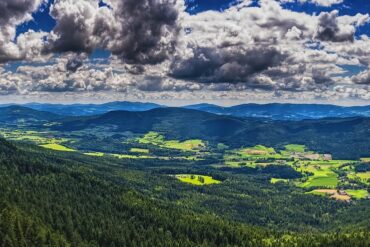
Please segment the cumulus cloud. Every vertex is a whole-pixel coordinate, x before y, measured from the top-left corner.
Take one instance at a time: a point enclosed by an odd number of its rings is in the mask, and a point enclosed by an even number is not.
[[[316,34],[315,35],[316,38],[323,41],[327,41],[340,42],[349,41],[353,42],[356,29],[352,26],[350,26],[344,30],[340,28],[338,21],[338,17],[339,11],[335,10],[329,13],[325,12],[320,14],[319,17],[319,22]]]
[[[108,45],[113,54],[117,56],[127,63],[152,64],[158,63],[163,61],[174,51],[176,43],[176,38],[179,31],[178,20],[178,5],[175,0],[125,0],[114,2],[113,6],[115,18],[119,23],[118,32],[112,33],[113,41]]]
[[[181,4],[177,4],[175,0],[114,0],[109,2],[110,6],[100,7],[97,0],[83,0],[79,1],[69,0],[56,0],[51,9],[51,16],[58,22],[48,39],[47,52],[80,52],[91,53],[94,49],[99,48],[107,49],[126,63],[133,64],[153,64],[161,62],[167,58],[169,54],[173,52],[176,44],[176,37],[179,30],[177,21],[178,17],[178,9]]]
[[[28,32],[21,35],[17,42],[14,42],[16,31],[16,26],[32,19],[31,14],[39,8],[41,4],[45,2],[44,0],[4,0],[0,2],[0,64],[11,60],[22,59],[26,59],[34,55],[38,55],[42,46],[40,37],[45,34],[42,33]]]
[[[215,83],[219,82],[223,83],[227,82],[231,83],[248,82],[251,76],[259,72],[261,72],[269,68],[280,64],[286,57],[282,52],[272,47],[253,47],[253,49],[247,49],[242,46],[232,46],[228,47],[194,47],[192,50],[192,55],[188,58],[184,60],[182,57],[178,57],[173,60],[171,65],[170,74],[173,78],[193,80],[209,83]]]
[[[356,84],[363,84],[370,85],[370,69],[369,69],[367,70],[366,70],[358,74],[351,77],[352,82]]]
[[[94,48],[92,33],[92,25],[94,25],[95,17],[98,7],[98,3],[95,1],[84,0],[80,1],[66,0],[58,0],[51,6],[50,15],[56,20],[57,24],[49,38],[50,45],[49,49],[54,52],[91,52]]]
[[[83,66],[84,55],[73,55],[69,57],[67,62],[66,65],[66,69],[67,71],[76,72],[79,68]]]

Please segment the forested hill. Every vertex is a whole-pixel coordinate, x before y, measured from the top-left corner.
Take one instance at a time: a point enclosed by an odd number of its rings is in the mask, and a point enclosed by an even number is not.
[[[3,123],[18,123],[22,121],[26,122],[33,121],[50,121],[59,119],[63,118],[61,116],[57,114],[44,111],[40,111],[20,106],[10,106],[6,107],[0,107],[0,122]]]
[[[137,192],[133,184],[129,184],[128,180],[115,175],[117,171],[130,173],[130,178],[134,179],[142,176],[142,172],[131,170],[117,169],[102,160],[98,161],[77,155],[71,158],[51,152],[45,153],[37,148],[30,146],[17,147],[0,139],[0,245],[5,247],[32,246],[147,246],[225,246],[229,245],[249,246],[255,243],[262,243],[264,238],[274,237],[266,231],[224,221],[214,216],[197,214],[191,211],[175,207],[168,203],[154,200]]]
[[[142,192],[154,187],[152,183],[157,179],[152,173],[139,170],[128,164],[124,165],[115,163],[111,160],[100,159],[74,154],[57,153],[26,145],[21,146],[0,139],[0,246],[34,246],[90,246],[257,246],[370,246],[370,234],[360,231],[343,233],[307,234],[270,232],[263,229],[229,221],[208,213],[195,212],[181,205],[176,205],[167,200],[154,200],[155,194],[147,195]],[[167,183],[173,181],[167,177]],[[158,177],[157,186],[160,181]]]
[[[251,146],[261,144],[278,148],[290,143],[304,144],[313,150],[325,153],[331,153],[338,159],[355,159],[370,156],[370,147],[368,143],[370,136],[370,118],[361,117],[347,118],[331,118],[316,120],[288,121],[276,121],[253,118],[246,119],[208,113],[200,111],[177,108],[159,108],[148,111],[140,112],[116,111],[96,116],[71,118],[60,122],[61,124],[54,127],[56,130],[71,131],[104,126],[116,132],[130,131],[137,133],[146,133],[150,131],[159,131],[171,139],[188,139],[197,138],[216,143],[224,143],[232,147]]]

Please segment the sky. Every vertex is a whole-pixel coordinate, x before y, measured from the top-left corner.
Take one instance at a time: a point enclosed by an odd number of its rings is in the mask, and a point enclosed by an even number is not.
[[[279,102],[310,103],[325,103],[347,105],[359,105],[370,104],[370,2],[365,0],[60,0],[0,0],[0,102],[49,102],[53,103],[92,102],[104,102],[120,100],[156,102],[172,105],[206,102],[224,105],[254,102],[258,103]]]

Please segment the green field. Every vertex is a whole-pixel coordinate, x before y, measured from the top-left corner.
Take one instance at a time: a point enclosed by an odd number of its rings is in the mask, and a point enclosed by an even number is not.
[[[366,172],[362,173],[356,173],[356,176],[360,177],[360,178],[365,180],[370,179],[370,172]]]
[[[245,166],[249,167],[254,168],[258,166],[264,166],[269,164],[259,161],[266,159],[277,160],[283,157],[273,149],[262,145],[256,145],[258,146],[244,148],[233,150],[227,151],[223,158],[224,160],[224,164],[231,167],[241,167]]]
[[[359,180],[363,183],[369,185],[370,183],[370,172],[364,172],[360,173],[350,173],[346,176],[350,179],[355,180]]]
[[[41,147],[49,149],[58,151],[71,152],[75,152],[76,150],[69,148],[59,144],[51,143],[53,144],[48,144],[40,145]]]
[[[336,188],[336,187],[338,184],[338,179],[335,174],[332,176],[317,177],[315,176],[311,177],[305,182],[300,185],[302,187],[308,188],[312,187],[331,188]]]
[[[292,152],[305,152],[306,148],[304,145],[290,144],[285,146],[285,151]]]
[[[182,142],[177,140],[165,140],[164,136],[156,132],[149,132],[143,137],[138,139],[138,142],[144,144],[150,144],[158,146],[164,148],[172,149],[176,149],[184,151],[198,151],[202,148],[206,146],[204,142],[201,140],[196,139],[192,140],[186,140]]]
[[[13,130],[1,129],[0,131],[0,135],[4,137],[5,139],[17,141],[25,141],[30,142],[41,145],[41,144],[62,143],[67,142],[72,140],[67,138],[62,138],[56,137],[54,132],[37,131],[29,130]]]
[[[279,182],[288,183],[289,181],[289,179],[285,179],[275,178],[271,178],[270,182],[273,184],[275,184]]]
[[[153,159],[154,157],[146,155],[136,155],[120,154],[110,154],[114,157],[121,159]]]
[[[104,156],[104,153],[100,152],[89,152],[87,153],[83,153],[86,155],[91,156],[95,156],[100,157]]]
[[[175,176],[175,177],[182,182],[200,186],[204,185],[219,184],[221,183],[221,181],[214,179],[210,176],[199,175],[193,174],[179,174]]]
[[[139,153],[144,154],[142,153],[147,154],[149,153],[149,150],[148,149],[136,148],[131,148],[130,151],[132,153]]]
[[[299,168],[297,170],[301,172],[308,172],[314,175],[308,176],[308,177],[307,181],[299,185],[302,187],[308,188],[312,187],[329,188],[335,188],[338,184],[338,175],[334,172],[331,170],[334,169],[337,164],[332,164],[322,163],[322,161],[317,161],[319,162],[312,162],[301,164]]]
[[[369,194],[367,190],[346,190],[347,194],[356,199],[365,199],[368,195],[369,197]]]

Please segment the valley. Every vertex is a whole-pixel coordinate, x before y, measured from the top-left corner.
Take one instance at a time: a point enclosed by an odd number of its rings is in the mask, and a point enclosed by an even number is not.
[[[116,112],[90,117],[56,117],[34,111],[30,114],[8,111],[3,116],[3,122],[0,132],[3,139],[0,148],[0,160],[5,168],[0,173],[4,185],[0,198],[8,202],[12,211],[30,217],[30,221],[42,222],[42,227],[50,236],[52,240],[87,244],[83,238],[92,241],[88,246],[104,246],[105,241],[121,246],[129,239],[139,239],[143,242],[155,239],[159,235],[142,230],[144,225],[154,229],[163,228],[167,232],[166,243],[188,242],[184,246],[197,246],[206,239],[210,246],[232,244],[246,247],[255,241],[268,244],[261,246],[288,246],[296,244],[300,246],[309,239],[313,243],[330,238],[333,244],[356,231],[361,233],[363,238],[367,239],[367,230],[370,223],[367,216],[370,212],[369,187],[369,146],[351,149],[367,140],[368,132],[362,126],[368,120],[339,119],[302,122],[282,122],[250,120],[221,116],[190,110],[167,108],[140,112]],[[322,138],[334,138],[340,132],[349,141],[341,146],[336,142],[334,146],[321,143]],[[136,237],[124,235],[130,230],[113,227],[121,222],[130,222],[138,226],[133,229],[141,234]],[[97,237],[92,229],[101,229],[99,219],[104,218],[109,232],[121,235],[115,239],[105,232]],[[17,194],[11,194],[6,188],[10,178],[18,180]],[[71,211],[48,216],[43,212],[54,212],[57,206],[54,201]],[[73,234],[65,233],[65,223],[55,223],[63,217],[76,224],[68,226]],[[183,230],[181,221],[192,231],[211,235],[196,237]],[[331,126],[352,124],[354,120],[358,127],[339,130]],[[352,152],[338,154],[337,148]],[[182,219],[171,223],[168,217]],[[265,139],[265,132],[270,132],[270,139]],[[240,232],[236,238],[234,232],[237,228]],[[219,241],[216,245],[214,236],[219,236]],[[46,205],[40,205],[40,201],[47,201]],[[146,218],[139,218],[144,211]],[[3,213],[2,217],[13,217]],[[335,235],[338,230],[342,235]]]
[[[153,131],[144,134],[128,132],[118,134],[110,129],[99,128],[99,130],[59,131],[43,127],[41,131],[26,125],[23,129],[3,128],[0,133],[6,140],[19,141],[35,144],[46,149],[65,152],[78,152],[85,155],[95,157],[109,157],[118,159],[171,161],[176,160],[191,161],[200,163],[205,167],[210,167],[222,170],[231,168],[235,172],[248,168],[258,171],[267,172],[278,175],[270,178],[272,184],[282,183],[289,184],[304,189],[304,193],[309,194],[325,196],[339,200],[347,201],[363,199],[370,199],[369,188],[370,180],[369,171],[360,172],[356,171],[356,167],[366,164],[370,164],[369,158],[363,158],[356,160],[335,160],[330,153],[319,153],[308,149],[305,145],[293,144],[288,144],[279,149],[265,146],[261,144],[249,147],[242,147],[234,149],[222,143],[215,144],[208,141],[199,139],[171,140],[165,138],[164,134]],[[211,177],[205,176],[207,182],[201,182],[196,178],[204,175],[196,175],[191,179],[192,175],[176,175],[180,181],[195,185],[202,185],[213,184]],[[100,144],[91,146],[91,140]]]

